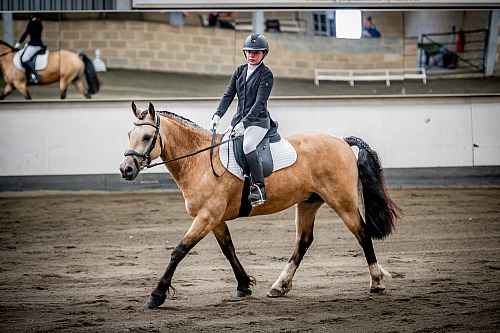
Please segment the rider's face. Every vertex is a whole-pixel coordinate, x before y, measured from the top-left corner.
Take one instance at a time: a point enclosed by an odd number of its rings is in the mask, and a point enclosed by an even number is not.
[[[257,50],[246,50],[245,52],[248,64],[253,65],[258,65],[264,57],[264,52],[260,50],[256,51]]]

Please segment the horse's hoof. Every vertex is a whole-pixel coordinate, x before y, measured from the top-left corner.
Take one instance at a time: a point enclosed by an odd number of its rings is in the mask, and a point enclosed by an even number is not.
[[[242,297],[250,296],[252,293],[253,292],[249,289],[245,290],[237,290],[234,296],[236,298],[244,298]]]
[[[280,290],[272,288],[272,290],[271,288],[267,294],[268,297],[283,297],[285,294],[284,290]]]
[[[166,299],[166,295],[160,296],[151,294],[146,303],[149,309],[153,309],[157,308],[162,305],[165,301]]]
[[[385,287],[379,287],[381,286],[374,288],[370,288],[369,292],[371,293],[380,294],[384,293],[385,291]]]

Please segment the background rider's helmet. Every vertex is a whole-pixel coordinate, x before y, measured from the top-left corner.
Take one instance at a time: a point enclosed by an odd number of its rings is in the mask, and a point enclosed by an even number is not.
[[[266,55],[269,51],[269,46],[267,40],[263,35],[259,34],[252,34],[247,37],[244,43],[243,50],[244,53],[247,50],[262,50]]]

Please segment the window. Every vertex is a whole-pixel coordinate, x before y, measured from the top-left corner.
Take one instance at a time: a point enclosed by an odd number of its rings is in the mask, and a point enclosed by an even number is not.
[[[356,39],[360,39],[362,34],[362,27],[361,10],[336,10],[335,13],[336,30],[336,34],[337,38]]]

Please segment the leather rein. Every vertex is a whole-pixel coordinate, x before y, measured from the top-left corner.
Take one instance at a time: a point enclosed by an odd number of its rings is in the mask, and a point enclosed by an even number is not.
[[[0,57],[2,57],[12,52],[17,52],[13,50],[9,50],[11,51],[8,51],[0,55]]]
[[[148,149],[145,153],[140,153],[129,149],[124,152],[124,156],[133,156],[134,162],[136,166],[139,170],[147,169],[166,164],[182,159],[193,156],[205,151],[210,150],[210,154],[212,170],[217,177],[221,177],[227,170],[221,175],[219,175],[215,172],[212,161],[213,153],[213,148],[215,148],[231,141],[235,140],[238,137],[231,137],[230,139],[214,144],[216,133],[214,129],[212,139],[212,144],[208,147],[202,149],[186,155],[171,159],[167,161],[160,162],[151,164],[151,158],[150,154],[154,148],[159,137],[161,151],[160,156],[162,155],[163,151],[163,145],[161,135],[159,134],[160,124],[160,117],[157,113],[156,117],[157,119],[156,125],[151,123],[140,123],[134,122],[134,126],[151,126],[155,128],[155,132],[151,144]],[[140,166],[135,156],[142,158],[141,163],[147,160],[147,164],[144,166]]]

